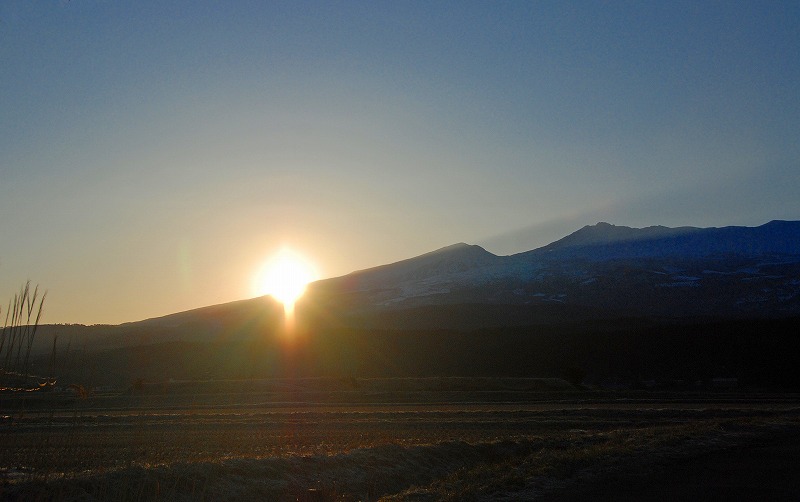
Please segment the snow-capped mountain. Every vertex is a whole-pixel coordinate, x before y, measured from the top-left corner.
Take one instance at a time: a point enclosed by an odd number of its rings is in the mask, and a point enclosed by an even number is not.
[[[718,228],[706,228],[686,227],[672,228],[660,226],[653,226],[640,229],[601,223],[583,228],[544,247],[523,254],[537,256],[549,255],[561,259],[569,257],[582,257],[595,260],[670,256],[702,258],[731,256],[788,255],[800,255],[800,222],[780,221],[775,220],[758,227],[733,226]]]
[[[397,263],[360,271],[316,284],[313,289],[349,295],[360,308],[399,309],[430,305],[461,304],[565,305],[598,309],[612,315],[651,315],[671,317],[702,316],[780,316],[800,314],[800,222],[774,221],[758,227],[672,228],[657,226],[639,229],[602,223],[585,227],[547,246],[511,256],[497,256],[478,246],[458,244]]]

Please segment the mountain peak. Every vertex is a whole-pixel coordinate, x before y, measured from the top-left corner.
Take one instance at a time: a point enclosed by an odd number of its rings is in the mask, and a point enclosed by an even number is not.
[[[399,285],[404,284],[402,295],[413,296],[421,291],[425,294],[431,294],[428,289],[438,293],[438,281],[450,281],[456,276],[471,273],[493,264],[500,258],[477,245],[472,245],[461,242],[451,245],[405,260],[369,269],[357,271],[342,277],[342,286],[351,291],[364,291],[376,288],[383,290],[387,284]],[[423,281],[427,286],[420,288],[413,285]],[[333,279],[333,284],[338,280]]]
[[[445,252],[454,251],[471,247],[472,246],[464,242],[460,242],[452,245],[445,246],[432,252]]]
[[[550,244],[541,249],[551,250],[568,247],[582,246],[600,244],[623,240],[629,240],[637,237],[643,229],[637,229],[625,226],[619,226],[604,222],[599,222],[595,225],[588,225],[565,237]]]
[[[669,238],[698,232],[704,229],[689,226],[679,227],[668,227],[659,225],[637,228],[612,224],[605,222],[600,222],[595,225],[588,225],[573,233],[540,249],[546,251],[553,251],[557,249],[602,245],[618,243]]]
[[[727,227],[715,228],[650,226],[642,228],[635,228],[600,222],[595,225],[588,225],[548,245],[527,253],[551,256],[580,255],[593,258],[611,258],[676,255],[704,256],[726,254],[748,255],[770,253],[800,255],[800,222],[774,220],[757,227]]]
[[[463,253],[471,253],[477,255],[491,255],[493,254],[478,245],[467,244],[463,242],[458,243],[443,247],[429,253],[424,254],[419,257],[434,254]]]
[[[778,220],[772,220],[761,227],[768,228],[796,228],[800,227],[800,221]]]
[[[395,268],[399,266],[416,268],[421,267],[427,269],[433,267],[435,268],[444,264],[451,266],[455,264],[466,267],[480,266],[498,257],[480,246],[468,244],[462,242],[451,245],[405,260],[386,266]]]

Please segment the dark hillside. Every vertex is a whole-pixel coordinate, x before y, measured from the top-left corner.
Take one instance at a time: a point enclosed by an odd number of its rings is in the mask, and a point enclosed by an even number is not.
[[[240,379],[286,377],[325,377],[350,378],[398,377],[558,377],[580,383],[627,388],[670,388],[690,390],[718,385],[800,390],[800,370],[796,356],[800,351],[800,318],[765,320],[667,323],[636,319],[577,322],[572,324],[489,327],[473,330],[423,329],[393,330],[336,326],[309,327],[290,336],[277,330],[262,331],[260,336],[237,340],[193,342],[183,341],[144,344],[123,348],[73,353],[71,362],[62,366],[61,380],[94,385],[130,386],[138,380],[146,381]],[[43,357],[40,367],[48,363]]]

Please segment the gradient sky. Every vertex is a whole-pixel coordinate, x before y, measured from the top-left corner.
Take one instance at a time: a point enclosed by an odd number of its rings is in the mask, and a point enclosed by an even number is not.
[[[800,2],[520,2],[350,2],[1,0],[0,17],[0,299],[4,304],[27,278],[49,290],[43,322],[120,323],[253,296],[252,276],[269,256],[285,244],[315,260],[322,278],[403,259],[457,242],[478,243],[497,254],[512,254],[544,245],[587,224],[694,226],[758,225],[773,219],[800,219]]]

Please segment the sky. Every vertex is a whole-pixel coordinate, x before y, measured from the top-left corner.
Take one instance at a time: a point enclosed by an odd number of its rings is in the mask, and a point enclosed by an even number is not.
[[[334,1],[1,0],[0,5],[0,301],[3,306],[27,279],[48,291],[43,323],[122,323],[255,296],[252,279],[264,262],[285,246],[312,260],[321,279],[400,260],[458,242],[475,243],[498,255],[532,250],[597,221],[630,226],[756,226],[774,219],[800,219],[800,2],[766,2]]]

